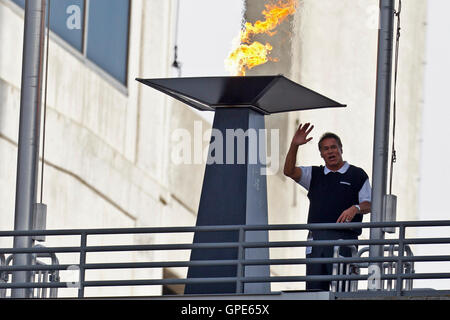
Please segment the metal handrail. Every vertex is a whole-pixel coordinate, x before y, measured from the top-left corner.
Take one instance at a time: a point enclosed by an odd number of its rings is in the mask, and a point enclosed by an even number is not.
[[[415,227],[450,226],[450,220],[431,220],[427,221],[408,221],[386,222],[363,222],[359,223],[353,222],[343,224],[331,223],[301,224],[284,224],[262,225],[228,225],[206,226],[186,226],[164,227],[149,227],[127,228],[111,228],[89,229],[69,229],[47,230],[28,230],[6,231],[0,231],[0,237],[22,236],[45,235],[51,236],[64,235],[80,235],[85,233],[89,235],[122,234],[157,233],[176,233],[206,231],[237,231],[241,228],[247,231],[254,231],[293,230],[310,230],[327,229],[372,228],[395,227]]]
[[[329,276],[305,276],[301,275],[256,277],[245,276],[245,266],[254,265],[301,265],[317,263],[352,264],[360,267],[373,263],[383,263],[389,271],[380,275],[380,280],[386,280],[390,291],[395,290],[397,295],[401,295],[405,290],[412,290],[412,279],[439,279],[450,278],[450,273],[414,273],[414,262],[423,261],[450,261],[450,255],[424,256],[413,256],[410,244],[450,243],[450,238],[405,238],[405,229],[409,227],[450,226],[450,221],[405,221],[403,222],[361,223],[331,224],[252,225],[181,227],[130,228],[28,231],[0,231],[0,238],[5,237],[42,235],[49,236],[60,236],[71,235],[80,237],[80,245],[72,246],[17,248],[0,248],[0,257],[5,254],[29,253],[38,256],[44,254],[55,259],[53,265],[39,265],[9,266],[5,264],[0,264],[0,273],[17,271],[56,272],[67,269],[75,265],[79,269],[78,297],[83,299],[85,287],[118,286],[163,285],[199,283],[236,282],[237,293],[242,294],[244,283],[262,282],[351,281],[350,287],[344,289],[352,291],[352,282],[367,281],[367,275],[355,274],[333,274]],[[86,270],[187,267],[201,265],[217,266],[222,265],[236,265],[238,271],[236,277],[216,278],[157,279],[99,280],[86,280]],[[369,228],[382,228],[384,227],[394,227],[399,229],[399,239],[387,239],[287,241],[245,242],[245,234],[249,231],[309,230],[326,229]],[[86,261],[86,254],[100,252],[150,251],[161,250],[190,250],[196,248],[237,248],[239,253],[236,260],[119,262],[91,263]],[[219,243],[174,243],[135,245],[88,245],[88,237],[98,235],[207,232],[210,231],[239,231],[239,240],[235,242]],[[391,254],[386,257],[362,257],[360,251],[356,256],[350,257],[315,258],[277,259],[245,259],[245,248],[287,248],[313,246],[331,246],[341,246],[384,245]],[[68,282],[47,282],[45,283],[0,283],[0,290],[8,288],[63,288],[68,286]],[[79,260],[74,264],[59,264],[55,254],[78,253]],[[398,256],[393,255],[393,251],[398,251]],[[392,280],[396,285],[392,287]],[[402,287],[404,281],[406,286]]]

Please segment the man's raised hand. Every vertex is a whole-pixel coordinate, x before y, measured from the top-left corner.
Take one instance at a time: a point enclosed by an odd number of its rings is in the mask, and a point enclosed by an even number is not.
[[[314,125],[310,125],[310,123],[303,124],[305,125],[300,124],[293,138],[292,143],[297,146],[305,144],[313,139],[312,137],[307,138],[310,132],[311,132],[314,127]]]

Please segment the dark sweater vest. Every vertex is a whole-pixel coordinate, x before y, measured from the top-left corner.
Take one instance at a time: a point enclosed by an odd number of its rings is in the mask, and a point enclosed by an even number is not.
[[[343,174],[336,172],[330,172],[325,175],[323,166],[313,166],[310,186],[308,196],[310,203],[308,218],[308,223],[335,223],[343,211],[351,207],[352,205],[359,204],[359,192],[368,177],[364,170],[356,166],[350,165],[347,171]],[[362,214],[356,214],[352,222],[362,222]],[[357,235],[361,234],[361,229],[352,229],[348,231]]]

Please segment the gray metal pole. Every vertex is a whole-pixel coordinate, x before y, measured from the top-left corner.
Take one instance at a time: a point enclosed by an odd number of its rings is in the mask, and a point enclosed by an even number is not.
[[[43,59],[45,24],[45,0],[27,0],[25,5],[24,34],[22,65],[22,72],[18,152],[16,186],[16,196],[14,230],[31,230],[34,206],[36,202],[39,147],[42,81]],[[31,265],[31,254],[15,254],[13,261],[14,266]],[[13,273],[12,283],[25,283],[31,280],[29,271],[18,271]],[[32,246],[32,237],[15,237],[13,247],[18,248],[28,248]],[[30,289],[20,288],[12,290],[12,298],[30,298]]]
[[[390,111],[393,45],[394,15],[394,0],[380,0],[380,15],[378,41],[378,51],[376,89],[375,122],[374,133],[373,160],[372,183],[372,201],[371,222],[381,222],[383,218],[383,202],[387,187],[388,165],[388,153],[389,133]],[[373,272],[375,277],[372,278],[373,282],[369,284],[369,289],[381,289],[376,273],[382,274],[381,264],[372,264],[369,269],[369,273]],[[378,257],[383,256],[383,247],[379,245],[371,245],[369,253],[369,257]],[[370,239],[383,239],[384,235],[381,228],[372,228],[370,232]]]

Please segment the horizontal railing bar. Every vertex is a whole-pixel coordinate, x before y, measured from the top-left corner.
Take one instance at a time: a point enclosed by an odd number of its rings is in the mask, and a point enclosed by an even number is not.
[[[209,283],[233,283],[240,281],[247,283],[254,282],[277,282],[300,281],[324,281],[332,279],[338,280],[342,280],[346,277],[347,280],[367,280],[367,276],[336,276],[292,276],[260,277],[232,277],[210,278],[165,279],[137,280],[109,280],[87,281],[83,282],[85,287],[94,286],[94,287],[101,286],[123,286],[154,285],[177,284]]]
[[[398,244],[399,240],[397,239],[374,239],[370,240],[360,239],[362,240],[354,239],[349,240],[324,240],[302,241],[281,241],[259,242],[246,242],[242,243],[242,246],[247,249],[250,248],[260,248],[295,247],[318,246],[336,246],[359,245],[364,245],[375,244],[379,245],[386,244]]]
[[[244,242],[242,245],[246,248],[253,248],[274,247],[282,247],[286,246],[293,247],[316,246],[329,246],[368,245],[398,245],[400,241],[399,239],[354,239],[346,240],[340,239],[338,240],[324,240],[302,241],[283,241],[261,242]],[[443,244],[447,243],[450,244],[450,238],[409,238],[402,241],[405,245],[412,244]]]
[[[237,277],[223,277],[221,278],[202,278],[168,279],[153,279],[123,280],[107,280],[89,281],[85,281],[83,285],[86,287],[109,286],[129,286],[152,285],[160,285],[175,284],[214,283],[234,283],[240,279]]]
[[[351,257],[329,258],[298,258],[292,259],[288,258],[284,259],[249,259],[241,262],[244,265],[263,265],[268,264],[272,265],[295,264],[322,263],[353,263],[376,262],[396,262],[400,261],[404,263],[407,262],[416,262],[439,261],[450,261],[450,254],[445,256],[408,256],[400,257],[396,256],[390,257]]]
[[[450,273],[405,273],[400,275],[400,278],[407,279],[442,279],[449,278],[450,280]]]
[[[86,264],[85,269],[102,269],[125,268],[138,268],[179,267],[202,266],[214,266],[237,265],[240,263],[245,266],[260,265],[274,265],[293,264],[338,263],[365,262],[395,262],[399,260],[396,258],[389,258],[388,260],[381,258],[310,258],[308,259],[305,258],[301,259],[262,259],[240,260],[210,260],[184,261],[162,262],[123,263],[106,263]]]
[[[127,245],[105,246],[86,246],[86,252],[123,251],[135,251],[168,250],[179,250],[202,249],[220,249],[235,248],[239,247],[240,243],[238,242],[225,242],[221,243],[196,243],[174,244],[164,244],[142,245]]]
[[[408,238],[402,241],[405,244],[446,244],[444,243],[450,244],[450,238]]]
[[[298,279],[298,281],[332,281],[355,280],[368,280],[369,275],[322,275],[320,276],[283,276],[261,277],[247,277],[240,280],[243,282],[282,282],[289,281],[294,279]],[[400,275],[394,274],[381,274],[379,277],[380,280],[387,280],[400,278],[401,279],[441,279],[450,278],[450,273],[404,273]]]
[[[4,283],[0,282],[0,289],[17,288],[66,288],[73,287],[73,284],[69,282],[40,282],[26,283],[22,282]]]
[[[398,243],[398,240],[379,239],[381,240],[327,240],[305,241],[289,241],[267,242],[234,242],[212,243],[195,243],[173,244],[134,245],[101,246],[86,246],[86,252],[115,251],[126,251],[159,250],[175,250],[204,249],[237,248],[241,246],[247,249],[252,248],[292,247],[317,246],[344,245],[359,244],[361,245],[368,244],[394,244]]]
[[[317,275],[313,276],[282,276],[260,277],[233,277],[211,278],[163,279],[147,279],[125,280],[107,280],[85,281],[81,284],[85,287],[112,286],[129,286],[152,285],[180,284],[203,283],[224,283],[240,281],[245,283],[276,282],[293,282],[316,281],[343,281],[368,280],[368,275]],[[76,288],[73,282],[47,282],[45,283],[0,283],[0,288]],[[402,279],[441,279],[450,277],[450,273],[406,273],[399,276]],[[395,274],[381,274],[380,280],[396,279],[399,277]]]
[[[146,268],[180,267],[201,266],[213,266],[236,265],[240,263],[245,266],[260,265],[281,265],[304,264],[337,263],[353,263],[376,262],[416,262],[439,261],[450,261],[450,255],[444,256],[409,256],[399,257],[395,256],[391,257],[350,257],[328,258],[299,258],[293,259],[289,258],[283,259],[261,259],[239,260],[206,260],[188,261],[142,262],[103,263],[89,263],[85,264],[85,269],[123,269]],[[0,272],[27,271],[42,271],[65,270],[78,264],[62,264],[60,265],[32,265],[0,266]]]
[[[450,256],[446,256],[442,258],[439,256],[434,256],[421,259],[421,257],[366,257],[362,258],[354,257],[324,258],[313,258],[281,259],[258,259],[236,260],[213,260],[181,261],[164,262],[118,263],[104,263],[86,264],[85,269],[113,269],[117,268],[121,269],[132,268],[148,268],[171,267],[209,266],[236,265],[240,263],[245,266],[262,265],[276,265],[299,264],[312,264],[335,263],[353,263],[376,262],[398,262],[399,260],[403,262],[430,261],[450,261]]]
[[[165,250],[180,250],[203,249],[215,249],[238,248],[240,245],[246,249],[255,248],[269,248],[292,247],[321,246],[374,245],[395,245],[399,243],[398,239],[353,239],[349,240],[324,240],[302,241],[281,241],[259,242],[234,242],[212,243],[191,243],[169,244],[133,245],[97,246],[86,246],[85,252],[142,251]],[[72,253],[81,251],[81,247],[33,247],[31,248],[0,248],[0,254],[33,253]],[[443,244],[450,243],[450,238],[414,238],[403,240],[404,244]]]
[[[4,272],[25,271],[51,271],[64,270],[68,270],[68,268],[75,266],[77,266],[77,264],[67,264],[45,265],[40,265],[35,264],[31,265],[16,265],[0,266],[0,272]]]
[[[91,263],[85,264],[85,269],[121,269],[144,268],[169,268],[197,266],[219,266],[236,265],[244,261],[234,260],[205,260],[201,261],[181,261],[159,262],[141,262],[119,263]]]
[[[85,281],[81,284],[85,287],[112,286],[131,286],[152,285],[183,284],[206,283],[234,283],[237,281],[241,281],[246,283],[265,282],[286,282],[317,281],[323,281],[358,280],[367,280],[367,275],[320,275],[315,276],[286,276],[252,277],[227,277],[205,278],[164,279],[146,279],[124,280],[95,280]],[[386,275],[379,277],[382,279],[396,279],[395,275]],[[27,283],[17,283],[17,286],[29,287]],[[38,286],[41,287],[46,287],[45,283]],[[5,287],[4,284],[0,284],[0,288]],[[51,283],[48,283],[48,287],[52,287]]]
[[[343,229],[366,228],[402,227],[439,227],[450,226],[450,220],[430,220],[428,221],[405,221],[383,222],[368,222],[330,223],[324,223],[302,224],[281,224],[259,225],[247,225],[243,226],[245,231],[280,230],[309,230],[332,229]]]
[[[75,253],[73,252],[79,253],[80,251],[80,247],[33,247],[29,248],[0,248],[0,254],[6,254],[27,253],[31,254],[36,253]]]
[[[206,249],[225,248],[235,248],[239,246],[240,242],[225,242],[221,243],[195,243],[173,244],[164,244],[142,245],[126,245],[104,246],[88,246],[83,249],[87,252],[107,252],[116,251],[118,252],[123,251],[168,250],[184,250],[200,248]],[[31,248],[0,248],[0,254],[5,254],[9,253],[13,254],[18,253],[57,253],[80,252],[82,247],[33,247]]]
[[[269,242],[233,242],[211,243],[192,243],[170,244],[135,245],[96,246],[86,246],[85,251],[89,252],[126,251],[177,250],[202,249],[236,248],[240,246],[247,248],[284,247],[311,246],[343,245],[356,244],[393,244],[397,243],[396,240],[389,240],[327,240],[305,241],[291,241]],[[56,253],[79,252],[81,247],[33,247],[31,248],[0,248],[0,254],[13,253]]]
[[[450,226],[450,220],[431,220],[429,221],[409,221],[387,222],[367,222],[357,223],[353,222],[349,223],[328,223],[306,224],[289,224],[267,225],[232,225],[210,226],[190,226],[168,227],[127,228],[82,229],[37,230],[27,230],[5,231],[0,231],[0,237],[21,236],[44,235],[52,236],[53,235],[79,235],[83,234],[92,235],[123,234],[154,233],[167,233],[190,232],[227,231],[237,231],[242,228],[246,231],[283,230],[307,230],[330,229],[368,228],[397,227],[435,227]]]

